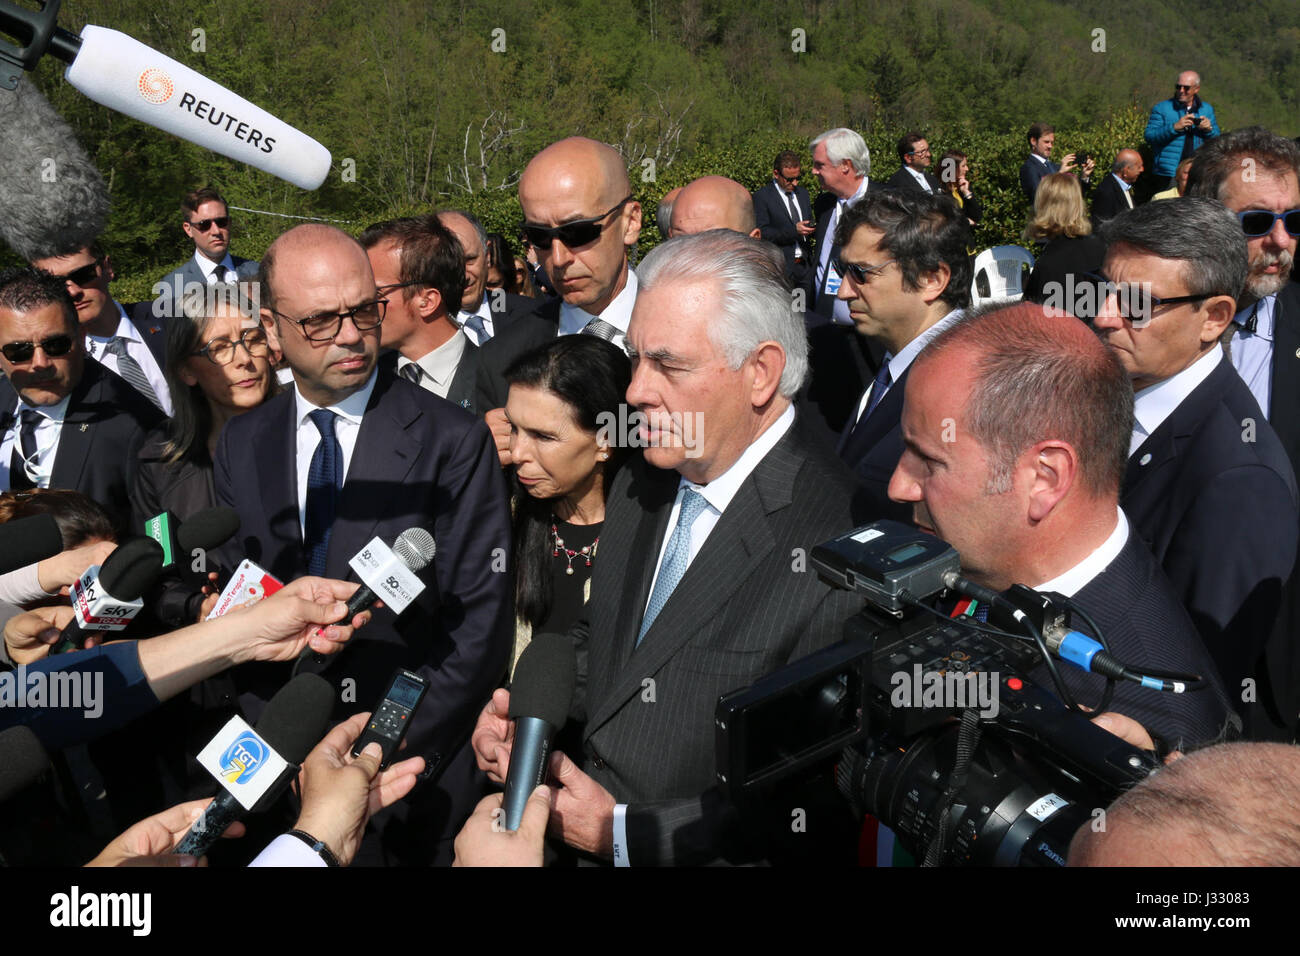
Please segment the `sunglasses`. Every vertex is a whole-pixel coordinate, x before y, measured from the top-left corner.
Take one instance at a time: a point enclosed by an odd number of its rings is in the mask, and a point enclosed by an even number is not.
[[[1300,209],[1294,209],[1279,213],[1275,213],[1261,210],[1252,210],[1236,213],[1246,237],[1256,238],[1268,235],[1272,230],[1276,221],[1281,219],[1287,233],[1294,237],[1300,236]]]
[[[208,219],[204,219],[192,222],[189,224],[200,232],[205,233],[215,224],[219,229],[228,229],[230,222],[230,216],[224,216]]]
[[[1160,297],[1150,293],[1148,284],[1143,282],[1116,282],[1101,273],[1085,273],[1084,282],[1077,283],[1076,290],[1081,289],[1086,281],[1095,285],[1094,303],[1099,312],[1111,296],[1115,297],[1116,308],[1120,317],[1132,321],[1149,321],[1155,309],[1176,304],[1199,302],[1223,293],[1211,292],[1168,297]],[[1085,307],[1076,309],[1076,317],[1086,320],[1095,319],[1097,315],[1088,313],[1085,294],[1077,304]]]
[[[612,214],[634,199],[634,195],[629,195],[603,214],[587,219],[576,220],[556,227],[539,226],[524,222],[521,227],[523,234],[532,245],[542,249],[550,249],[554,239],[558,238],[566,247],[573,248],[587,245],[598,239],[604,228],[604,221]]]
[[[1189,91],[1194,87],[1190,85],[1176,84],[1175,85],[1176,90],[1187,90]]]
[[[872,264],[860,265],[847,262],[837,256],[833,263],[837,273],[842,277],[851,277],[856,284],[864,284],[869,277],[876,277],[881,274],[885,266],[897,260],[887,260],[878,264]]]
[[[35,349],[39,347],[48,357],[55,358],[63,356],[69,353],[73,347],[74,341],[70,335],[62,334],[46,338],[38,343],[28,341],[8,343],[0,347],[0,351],[9,362],[16,364],[26,363],[31,360],[34,355]]]
[[[80,287],[86,287],[98,279],[100,274],[101,260],[96,260],[91,263],[76,269],[64,275],[57,275],[53,277]]]

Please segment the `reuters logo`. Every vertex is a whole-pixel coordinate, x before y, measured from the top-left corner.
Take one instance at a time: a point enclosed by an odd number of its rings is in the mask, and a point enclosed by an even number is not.
[[[141,73],[138,80],[138,90],[142,98],[148,102],[155,104],[163,104],[171,98],[174,92],[174,85],[172,79],[164,71],[154,68],[148,68]]]

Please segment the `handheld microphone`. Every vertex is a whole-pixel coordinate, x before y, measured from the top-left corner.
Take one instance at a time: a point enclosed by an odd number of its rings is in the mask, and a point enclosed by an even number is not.
[[[291,680],[271,698],[254,731],[240,717],[233,717],[198,756],[199,760],[224,786],[173,853],[203,856],[230,825],[251,812],[262,812],[279,798],[312,748],[323,738],[334,705],[334,687],[316,674],[301,674]]]
[[[0,732],[0,803],[5,802],[34,783],[49,766],[49,757],[35,733],[28,726],[15,726]]]
[[[309,191],[321,186],[329,172],[332,156],[320,143],[201,74],[118,31],[92,25],[84,26],[80,37],[53,25],[59,4],[49,2],[41,12],[24,11],[6,3],[0,9],[0,31],[31,40],[17,55],[6,51],[3,60],[30,70],[45,51],[70,64],[64,75],[71,84],[94,101],[228,157],[252,165]]]
[[[121,545],[106,558],[102,566],[92,565],[72,587],[71,595],[74,617],[62,630],[59,640],[49,653],[54,654],[77,650],[91,632],[123,630],[143,606],[142,595],[161,574],[163,563],[163,548],[151,538],[132,538]]]
[[[576,654],[572,640],[567,635],[544,633],[534,636],[519,658],[511,688],[509,716],[515,723],[515,732],[502,806],[505,813],[505,827],[512,832],[518,829],[529,797],[544,778],[554,736],[567,720],[576,681]]]
[[[51,514],[46,513],[31,516],[0,524],[0,574],[6,574],[58,555],[65,549],[57,522]]]
[[[164,556],[163,569],[174,567],[177,560],[191,554],[196,550],[206,551],[221,546],[239,531],[240,521],[238,514],[232,509],[224,507],[212,507],[198,512],[182,522],[168,510],[145,521],[144,534],[161,544]]]
[[[378,538],[374,539],[352,560],[351,565],[362,579],[362,586],[349,598],[347,614],[335,624],[347,625],[356,614],[368,609],[378,600],[383,599],[399,615],[409,602],[402,590],[402,581],[397,577],[391,576],[391,572],[398,570],[397,563],[413,576],[428,565],[436,553],[436,545],[432,534],[423,528],[413,527],[399,534],[390,553],[397,561],[387,560],[386,549]],[[415,583],[422,590],[423,585],[416,578]],[[371,585],[379,589],[378,595]]]

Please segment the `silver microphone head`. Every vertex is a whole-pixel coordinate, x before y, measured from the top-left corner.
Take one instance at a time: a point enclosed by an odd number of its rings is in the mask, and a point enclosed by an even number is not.
[[[402,532],[394,542],[393,551],[412,572],[417,572],[426,567],[433,558],[436,552],[435,540],[430,532],[423,528],[415,527]]]

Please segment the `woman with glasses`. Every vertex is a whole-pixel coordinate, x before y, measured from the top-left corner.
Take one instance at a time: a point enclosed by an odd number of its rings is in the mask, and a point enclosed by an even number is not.
[[[225,422],[259,405],[276,391],[271,349],[251,303],[234,291],[208,286],[206,298],[187,297],[168,327],[166,377],[176,407],[172,420],[146,437],[131,499],[135,529],[141,529],[146,520],[167,510],[180,520],[217,504],[213,481],[213,453]],[[189,562],[178,562],[187,578],[170,581],[157,608],[159,618],[172,628],[192,623],[201,615],[205,574],[190,571]]]
[[[1044,177],[1039,184],[1034,201],[1034,211],[1024,233],[1026,240],[1046,243],[1035,264],[1026,285],[1024,300],[1060,308],[1077,315],[1079,305],[1089,314],[1078,317],[1087,319],[1095,305],[1090,294],[1079,292],[1089,281],[1086,276],[1099,270],[1105,253],[1104,241],[1094,235],[1079,182],[1072,173],[1056,173]]]

